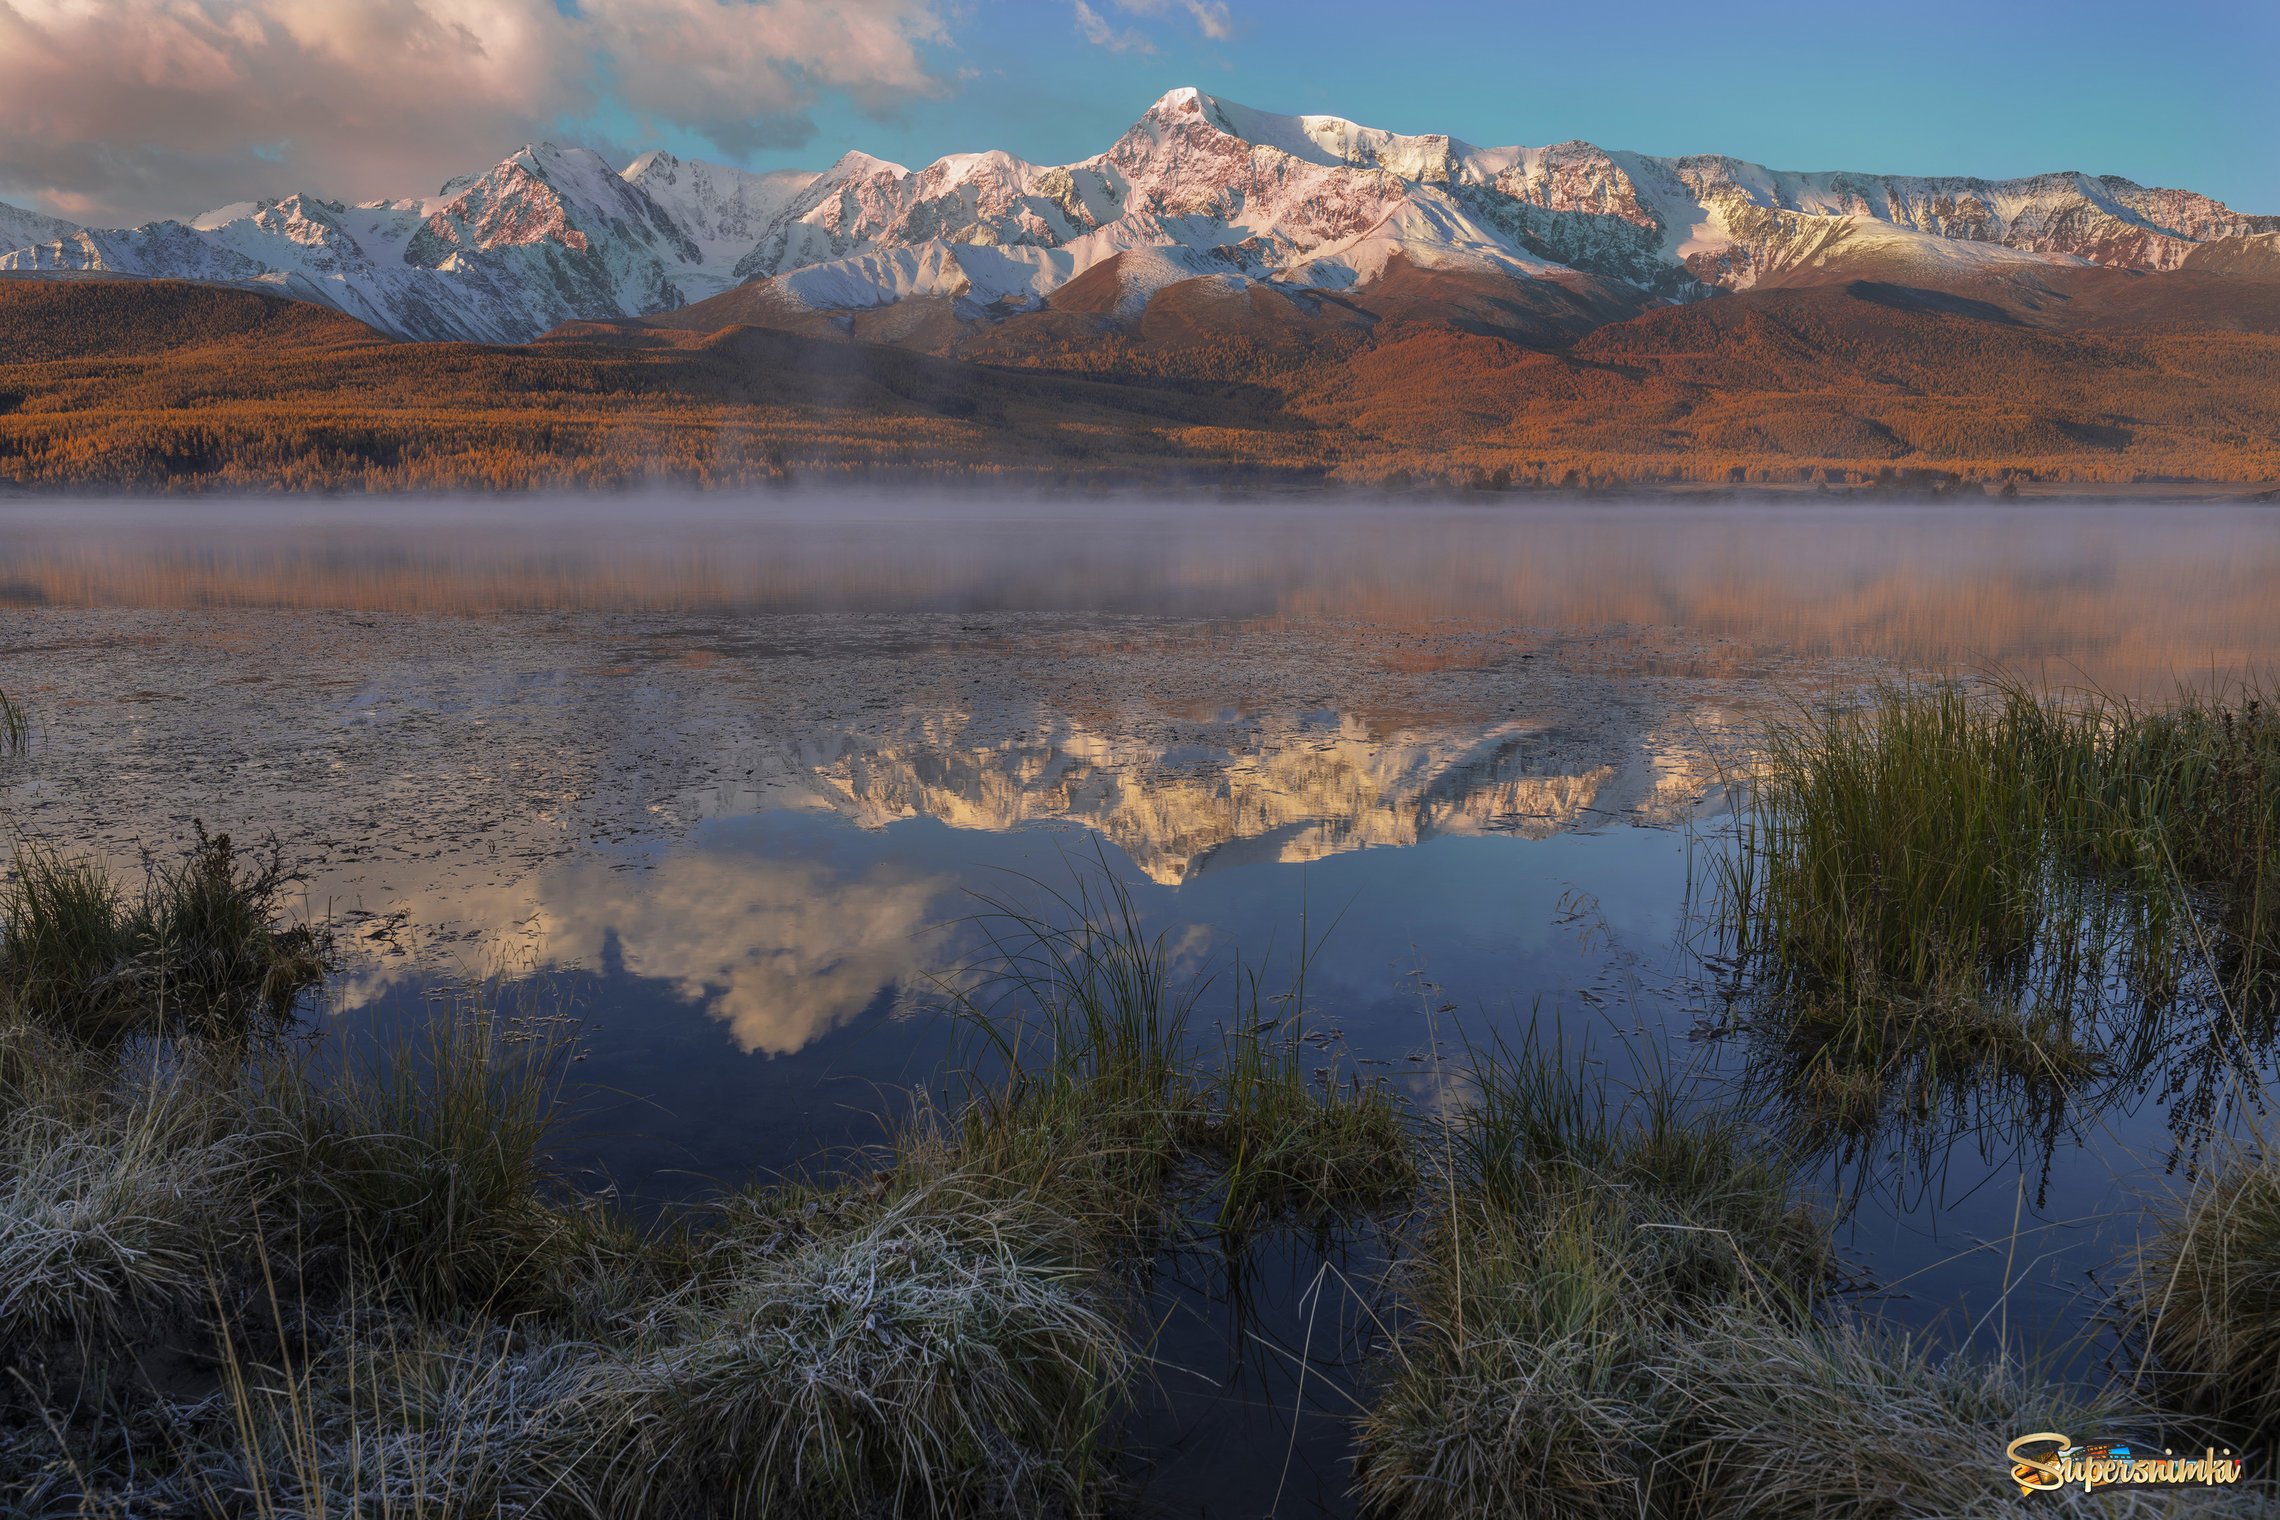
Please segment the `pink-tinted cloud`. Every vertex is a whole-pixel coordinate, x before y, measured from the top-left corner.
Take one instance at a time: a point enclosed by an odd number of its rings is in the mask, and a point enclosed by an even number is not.
[[[445,175],[470,169],[611,102],[644,120],[700,132],[733,152],[803,141],[810,131],[804,113],[824,91],[844,91],[866,110],[887,115],[904,98],[942,93],[923,51],[944,36],[933,0],[589,0],[567,16],[550,0],[0,0],[0,198],[35,200],[52,213],[100,224],[185,215],[231,200],[304,188],[352,199],[430,193]]]

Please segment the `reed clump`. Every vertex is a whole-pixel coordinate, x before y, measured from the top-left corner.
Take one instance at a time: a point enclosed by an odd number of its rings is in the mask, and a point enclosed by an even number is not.
[[[21,701],[0,692],[0,759],[18,759],[30,754],[32,732],[29,714]]]
[[[1256,1019],[1259,1004],[1255,996],[1238,1015],[1216,1058],[1206,1069],[1182,1133],[1182,1144],[1209,1161],[1221,1226],[1240,1233],[1277,1218],[1319,1219],[1343,1212],[1384,1207],[1411,1196],[1420,1180],[1411,1121],[1388,1084],[1340,1064],[1328,1049],[1307,1046],[1299,1023]]]
[[[1745,967],[1749,1022],[1784,1046],[1775,1060],[1809,1117],[1854,1130],[1898,1110],[1922,1118],[1992,1081],[2035,1100],[2135,1069],[2158,1049],[2170,1015],[2271,1006],[2280,933],[2280,730],[2260,692],[2188,693],[2166,706],[2143,707],[2103,696],[2039,695],[2009,682],[1984,695],[1953,685],[1882,687],[1865,701],[1770,725],[1756,766],[1739,790],[1735,846],[1715,863],[1719,921]]]
[[[1410,1321],[1394,1346],[1380,1391],[1360,1425],[1359,1491],[1372,1513],[1410,1518],[1471,1515],[1591,1517],[1665,1513],[1684,1484],[1669,1460],[1676,1448],[1659,1361],[1713,1312],[1736,1304],[1776,1325],[1805,1323],[1836,1280],[1827,1221],[1797,1195],[1794,1175],[1778,1151],[1737,1114],[1692,1108],[1661,1078],[1630,1098],[1614,1097],[1561,1048],[1529,1044],[1475,1050],[1471,1098],[1449,1128],[1433,1192],[1443,1199],[1397,1283]]]
[[[76,1038],[101,1042],[173,1030],[220,1034],[273,1031],[289,1020],[295,1004],[322,981],[332,964],[332,943],[325,925],[280,923],[285,892],[295,879],[274,839],[258,852],[239,851],[228,834],[210,835],[198,822],[193,845],[181,861],[150,861],[140,893],[132,894],[103,864],[31,842],[16,849],[9,878],[0,888],[0,994],[31,1020],[66,1029]]]
[[[1238,1231],[1280,1218],[1310,1218],[1379,1206],[1409,1193],[1418,1175],[1409,1118],[1387,1082],[1368,1079],[1307,1040],[1303,949],[1291,989],[1270,996],[1260,975],[1235,969],[1233,997],[1213,1044],[1196,1025],[1210,979],[1178,975],[1165,931],[1149,934],[1125,885],[1106,868],[1078,874],[1045,914],[999,899],[985,899],[986,972],[950,994],[951,1012],[973,1035],[970,1092],[953,1117],[924,1113],[902,1143],[905,1169],[940,1169],[945,1160],[1087,1207],[1113,1232],[1134,1240],[1160,1230],[1192,1199],[1210,1202],[1218,1227]]]
[[[570,1193],[552,1167],[550,1152],[566,1125],[563,1088],[572,1045],[547,1027],[509,1018],[478,1000],[450,1019],[387,1036],[356,1056],[297,1115],[303,1163],[321,1182],[293,1198],[304,1233],[340,1241],[366,1276],[421,1304],[441,1307],[477,1302],[504,1313],[527,1307],[572,1220]]]

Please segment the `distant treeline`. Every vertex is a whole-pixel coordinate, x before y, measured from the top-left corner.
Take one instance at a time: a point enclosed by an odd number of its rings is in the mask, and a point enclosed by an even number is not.
[[[337,313],[254,293],[173,283],[0,281],[0,483],[20,488],[374,490],[754,485],[816,471],[1032,477],[1109,483],[1214,482],[1443,483],[1484,488],[1699,482],[1990,484],[2003,481],[2280,480],[2280,336],[2197,327],[2075,334],[1871,304],[1836,290],[1774,292],[1661,310],[1551,351],[1442,323],[1390,323],[1291,346],[1246,335],[1156,345],[1113,332],[974,359],[755,328],[507,346],[390,343]]]

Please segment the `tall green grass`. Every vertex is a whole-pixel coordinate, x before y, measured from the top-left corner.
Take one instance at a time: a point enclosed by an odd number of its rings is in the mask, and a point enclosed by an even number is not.
[[[318,1096],[304,1142],[320,1166],[324,1192],[299,1201],[325,1216],[360,1262],[364,1274],[429,1309],[481,1304],[501,1314],[527,1307],[574,1216],[550,1153],[566,1127],[564,1084],[573,1048],[549,1029],[506,1017],[491,1001],[474,1000],[453,1018],[390,1034],[356,1055]]]
[[[1867,700],[1772,724],[1738,794],[1734,848],[1713,857],[1720,932],[1746,965],[1749,1021],[1780,1036],[1782,1080],[1806,1114],[1855,1132],[1896,1111],[1921,1119],[1951,1106],[1991,1079],[2031,1105],[2073,1092],[2102,1074],[2129,1077],[2179,1037],[2178,1018],[2273,1008],[2280,946],[2280,729],[2255,690],[2144,707],[2095,695],[2037,695],[2014,683],[1985,694],[1954,685],[1882,687]],[[2200,1018],[2201,1038],[2234,1041],[2241,1031]]]
[[[32,734],[29,714],[20,701],[0,691],[0,759],[21,758],[29,754]]]
[[[1275,1219],[1371,1207],[1402,1196],[1416,1179],[1409,1122],[1390,1086],[1307,1046],[1304,944],[1288,991],[1271,995],[1257,969],[1232,968],[1227,1009],[1210,1034],[1198,1026],[1211,978],[1178,974],[1165,930],[1149,934],[1126,885],[1104,867],[1076,872],[1069,889],[1050,891],[1043,911],[1001,898],[984,899],[987,948],[980,974],[952,987],[951,1013],[972,1035],[974,1081],[955,1120],[957,1154],[1028,1187],[1047,1177],[1070,1198],[1082,1195],[1134,1237],[1165,1225],[1185,1197],[1209,1198],[1217,1226],[1238,1233]]]
[[[198,822],[193,845],[180,861],[151,860],[140,893],[132,894],[100,861],[66,856],[38,842],[19,845],[0,893],[0,992],[27,1016],[87,1040],[109,1041],[162,1032],[240,1033],[282,1028],[301,999],[321,983],[331,964],[332,944],[324,925],[280,923],[284,892],[295,879],[274,840],[262,852],[240,852],[227,834],[211,835]]]

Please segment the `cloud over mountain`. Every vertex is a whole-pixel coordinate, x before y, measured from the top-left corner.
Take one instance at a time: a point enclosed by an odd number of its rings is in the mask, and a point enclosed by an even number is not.
[[[923,50],[945,36],[931,0],[587,0],[568,15],[551,0],[0,0],[0,194],[42,201],[50,211],[82,221],[116,223],[187,214],[292,182],[358,198],[397,195],[454,169],[477,140],[511,147],[612,104],[645,123],[698,131],[732,153],[804,142],[813,130],[805,114],[824,91],[844,91],[863,109],[886,114],[902,99],[939,93]]]

